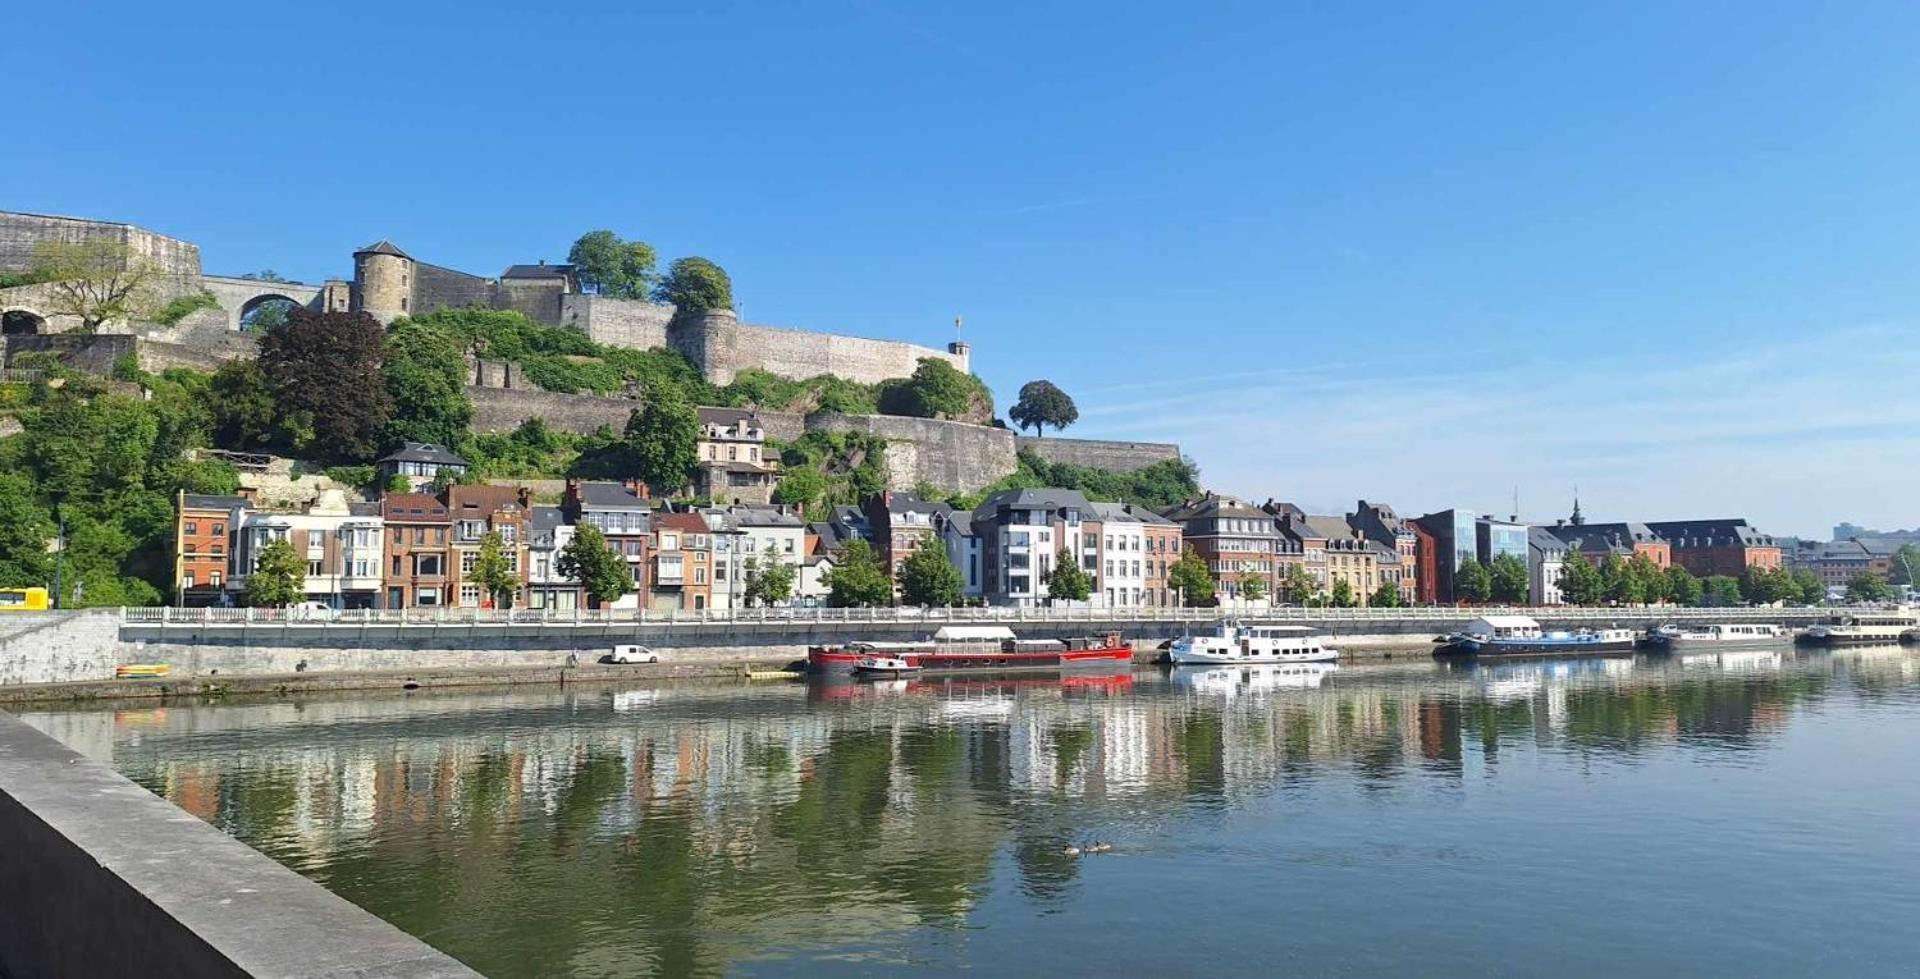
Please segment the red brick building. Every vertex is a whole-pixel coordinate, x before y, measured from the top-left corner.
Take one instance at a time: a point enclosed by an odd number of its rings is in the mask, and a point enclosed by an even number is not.
[[[252,504],[244,497],[189,494],[182,492],[177,499],[176,511],[174,601],[184,606],[206,606],[219,604],[232,573],[231,563],[237,529]]]
[[[1747,568],[1776,569],[1782,565],[1782,550],[1774,538],[1755,529],[1742,518],[1656,522],[1646,525],[1671,547],[1671,560],[1698,577],[1715,575],[1740,576]]]

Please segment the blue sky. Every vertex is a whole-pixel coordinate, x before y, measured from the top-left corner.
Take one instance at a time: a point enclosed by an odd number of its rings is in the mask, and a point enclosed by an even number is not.
[[[1179,440],[1216,489],[1337,508],[1365,495],[1411,512],[1466,506],[1553,518],[1577,485],[1593,519],[1747,515],[1774,533],[1822,534],[1839,518],[1883,527],[1920,525],[1920,399],[1909,382],[1920,336],[1919,7],[1909,4],[1226,4],[1222,5],[845,3],[580,4],[32,5],[10,13],[8,153],[0,157],[0,207],[126,220],[198,242],[213,273],[272,268],[301,280],[346,275],[352,248],[388,236],[422,259],[489,274],[515,261],[561,260],[574,236],[600,226],[727,266],[748,320],[944,344],[961,314],[981,372],[1005,405],[1025,380],[1049,376],[1080,400],[1079,436]]]

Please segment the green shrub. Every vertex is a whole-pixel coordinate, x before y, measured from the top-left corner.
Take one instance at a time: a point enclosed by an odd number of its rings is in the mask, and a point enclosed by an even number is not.
[[[375,488],[378,475],[376,467],[369,464],[341,465],[327,468],[323,473],[330,479],[339,484],[361,489]]]
[[[205,309],[221,309],[218,299],[210,292],[202,290],[198,292],[176,297],[164,305],[154,315],[154,321],[167,326],[174,326],[192,313]]]

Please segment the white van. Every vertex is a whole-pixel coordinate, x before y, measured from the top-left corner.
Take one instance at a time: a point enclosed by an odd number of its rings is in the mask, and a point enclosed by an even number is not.
[[[616,644],[613,648],[607,662],[617,664],[659,663],[659,658],[658,654],[646,646],[635,644]]]

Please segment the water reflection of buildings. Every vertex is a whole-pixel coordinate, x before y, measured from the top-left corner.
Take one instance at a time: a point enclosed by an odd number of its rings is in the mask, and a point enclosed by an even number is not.
[[[857,907],[889,927],[965,914],[994,872],[994,855],[1010,847],[1032,894],[1053,893],[1077,872],[1046,857],[1079,828],[1176,817],[1194,799],[1231,805],[1303,776],[1348,773],[1372,782],[1428,773],[1456,776],[1472,761],[1519,749],[1628,753],[1675,741],[1739,747],[1782,727],[1799,704],[1823,696],[1838,675],[1860,688],[1914,682],[1910,655],[1805,656],[1785,653],[1723,662],[1605,660],[1464,667],[1421,664],[1339,670],[1310,686],[1146,674],[1099,685],[969,683],[814,689],[671,688],[651,691],[532,693],[31,713],[23,718],[101,758],[178,804],[381,913],[392,874],[448,877],[432,894],[455,916],[471,901],[566,929],[553,910],[589,902],[644,935],[680,934],[693,961],[722,966],[742,947],[803,940],[795,924],[830,904],[838,915]],[[690,918],[662,918],[654,888],[670,887]],[[568,872],[525,874],[526,864],[566,860]],[[395,890],[417,904],[418,886]]]

